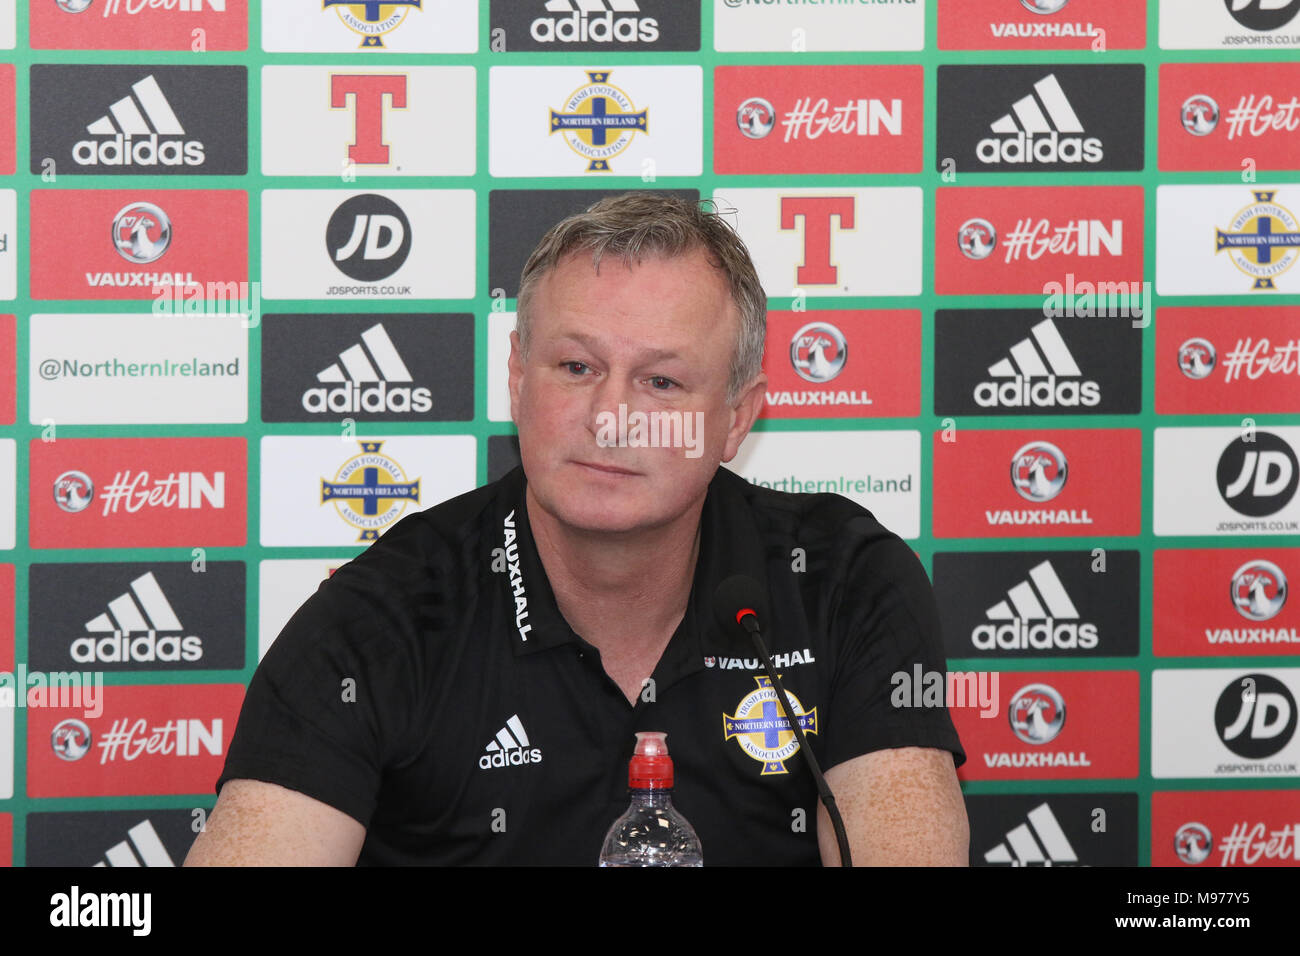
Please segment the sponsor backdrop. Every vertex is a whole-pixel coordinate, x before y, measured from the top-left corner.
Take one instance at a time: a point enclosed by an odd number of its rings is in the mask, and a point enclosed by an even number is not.
[[[405,515],[498,477],[517,461],[503,374],[521,264],[546,226],[608,193],[649,188],[718,201],[751,248],[770,299],[767,408],[734,467],[749,480],[788,490],[837,490],[870,508],[914,547],[934,576],[952,671],[998,673],[981,705],[953,707],[970,758],[963,770],[975,865],[1294,865],[1300,862],[1298,710],[1300,535],[1300,0],[865,0],[807,4],[769,0],[168,0],[0,0],[0,742],[0,864],[178,865],[206,816],[248,679],[281,626],[320,581]]]

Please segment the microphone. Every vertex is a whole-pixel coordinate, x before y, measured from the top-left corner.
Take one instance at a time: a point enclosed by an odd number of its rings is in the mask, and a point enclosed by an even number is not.
[[[726,579],[715,589],[713,605],[715,619],[725,634],[750,635],[785,713],[788,725],[794,733],[805,756],[821,801],[826,808],[834,829],[842,866],[852,866],[847,835],[831,789],[827,783],[777,674],[761,635],[761,622],[768,616],[766,594],[757,581],[747,575],[737,574]]]

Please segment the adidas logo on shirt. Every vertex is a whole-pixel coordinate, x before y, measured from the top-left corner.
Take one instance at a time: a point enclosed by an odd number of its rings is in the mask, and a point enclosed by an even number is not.
[[[406,412],[419,413],[428,412],[432,407],[431,391],[425,387],[410,387],[412,375],[383,326],[379,323],[364,331],[359,344],[354,344],[339,354],[339,360],[317,373],[317,380],[326,387],[313,387],[303,391],[302,408],[313,414]]]
[[[1079,136],[1086,131],[1055,75],[1050,74],[1034,84],[1033,92],[1014,102],[1009,113],[1002,116],[989,125],[997,136],[981,139],[975,148],[978,159],[985,164],[1082,163],[1100,163],[1104,157],[1102,143],[1098,138]]]
[[[1031,328],[1031,338],[1024,338],[1009,349],[1009,356],[988,367],[988,373],[992,380],[978,383],[974,390],[974,399],[981,407],[1094,407],[1101,401],[1100,383],[1090,380],[1081,380],[1082,372],[1052,319],[1046,319]]]
[[[1045,802],[1027,813],[1028,821],[1008,831],[1003,842],[984,854],[985,862],[991,864],[1009,864],[1013,866],[1025,866],[1036,864],[1047,866],[1063,863],[1077,863],[1078,859],[1059,823]]]
[[[546,0],[545,11],[552,16],[540,16],[531,23],[530,32],[533,39],[539,43],[610,42],[639,42],[652,43],[660,38],[658,21],[652,17],[639,17],[640,9],[636,0]]]
[[[132,85],[131,93],[111,104],[107,113],[87,126],[87,132],[97,138],[79,140],[73,147],[73,159],[81,166],[202,166],[205,160],[204,144],[197,140],[184,140],[184,128],[154,76],[150,75]]]
[[[495,768],[542,762],[542,750],[530,746],[529,739],[517,714],[509,718],[506,723],[497,733],[494,739],[486,745],[484,754],[479,758],[479,767],[485,770]]]
[[[94,867],[175,867],[174,863],[150,821],[146,820],[130,828],[128,832],[129,844],[126,839],[111,847],[105,854],[107,860],[95,863]]]
[[[1028,578],[1007,591],[1008,600],[1001,601],[987,610],[986,616],[991,623],[976,625],[971,635],[974,646],[980,650],[1015,650],[1076,649],[1085,650],[1095,648],[1098,641],[1096,624],[1079,622],[1080,615],[1050,561],[1044,561],[1030,569]]]
[[[79,663],[108,662],[199,661],[203,655],[202,639],[196,635],[183,635],[184,628],[151,571],[131,581],[130,592],[120,595],[108,603],[108,610],[86,623],[85,628],[89,635],[73,640],[70,651],[72,659]]]

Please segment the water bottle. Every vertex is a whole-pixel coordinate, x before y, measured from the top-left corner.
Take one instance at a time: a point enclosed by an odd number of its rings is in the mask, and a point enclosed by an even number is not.
[[[608,830],[599,859],[600,867],[671,866],[702,866],[702,852],[699,839],[692,827],[672,805],[673,767],[666,743],[666,732],[637,732],[637,741],[629,767],[630,807]]]

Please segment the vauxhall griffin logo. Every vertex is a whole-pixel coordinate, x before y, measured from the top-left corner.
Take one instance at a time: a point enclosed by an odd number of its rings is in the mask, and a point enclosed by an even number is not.
[[[145,202],[136,202],[126,206],[115,215],[112,226],[114,244],[119,254],[130,263],[147,264],[157,260],[165,253],[171,241],[172,231],[169,218],[159,206]]]
[[[1095,164],[1104,159],[1102,142],[1099,138],[1082,136],[1085,130],[1054,73],[1034,82],[1033,93],[1014,101],[1010,112],[993,121],[989,127],[996,136],[981,139],[976,146],[976,156],[984,164],[1082,163]]]
[[[817,384],[823,384],[836,378],[844,368],[847,358],[847,343],[842,331],[827,322],[812,322],[795,332],[790,345],[790,359],[795,372],[804,380]]]
[[[51,747],[58,758],[68,761],[76,761],[88,754],[92,741],[92,734],[88,726],[83,721],[70,718],[59,722],[54,728],[51,734]]]
[[[775,108],[770,101],[760,97],[750,97],[742,102],[737,109],[736,121],[740,132],[748,139],[763,139],[771,133],[775,126],[777,118]]]
[[[1048,684],[1035,683],[1025,686],[1013,695],[1008,706],[1008,717],[1012,731],[1024,744],[1043,745],[1055,739],[1063,728],[1066,716],[1065,702],[1061,694]]]
[[[1068,464],[1063,452],[1053,444],[1041,441],[1025,444],[1013,456],[1011,464],[1011,481],[1017,492],[1025,499],[1035,502],[1044,502],[1054,499],[1064,487],[1068,473]]]
[[[1215,100],[1206,95],[1198,94],[1186,99],[1180,110],[1180,119],[1185,131],[1196,136],[1206,136],[1213,132],[1219,121],[1219,107]]]
[[[1261,559],[1248,562],[1236,570],[1231,579],[1230,595],[1234,606],[1241,616],[1254,621],[1265,621],[1274,617],[1282,610],[1287,598],[1287,579],[1281,568],[1273,562]]]
[[[997,230],[987,219],[973,218],[963,223],[958,232],[958,243],[963,255],[972,260],[982,260],[992,254],[997,244]]]
[[[1270,675],[1254,673],[1233,681],[1221,693],[1214,710],[1214,723],[1220,739],[1226,747],[1238,756],[1249,759],[1267,758],[1281,751],[1290,741],[1296,728],[1297,712],[1294,698],[1285,684]]]
[[[1065,7],[1069,0],[1021,0],[1022,5],[1027,9],[1034,13],[1046,15],[1055,14]]]
[[[60,10],[69,13],[80,13],[86,11],[91,5],[94,0],[55,0]]]
[[[361,49],[384,47],[383,37],[400,26],[413,8],[420,11],[422,0],[366,0],[362,3],[351,0],[322,0],[322,10],[333,10],[345,27],[362,37]]]
[[[131,86],[131,93],[112,103],[107,113],[86,126],[86,131],[94,138],[78,140],[73,147],[73,159],[80,166],[202,166],[206,160],[202,141],[185,139],[185,129],[154,75],[150,74]]]
[[[1198,822],[1190,822],[1179,827],[1174,838],[1175,853],[1182,862],[1195,865],[1205,861],[1210,855],[1213,848],[1213,838],[1209,828]]]
[[[352,279],[362,282],[376,282],[390,277],[402,267],[410,251],[412,238],[410,223],[402,209],[392,200],[377,194],[363,194],[346,199],[332,214],[327,225],[325,241],[328,254],[335,266]]]
[[[1200,337],[1187,340],[1180,345],[1177,358],[1180,371],[1189,379],[1198,380],[1205,379],[1213,373],[1217,362],[1217,352],[1212,343]]]
[[[1252,517],[1260,517],[1274,514],[1286,507],[1295,495],[1300,478],[1300,467],[1295,453],[1284,439],[1270,432],[1257,432],[1249,442],[1246,436],[1237,437],[1221,452],[1216,471],[1216,481],[1223,500],[1238,513]]]
[[[69,513],[77,513],[88,507],[94,498],[94,483],[88,475],[81,471],[69,470],[59,475],[54,481],[53,494],[56,505],[62,510]]]
[[[1247,28],[1258,31],[1274,30],[1291,22],[1300,10],[1300,0],[1224,0],[1226,8],[1236,21]]]

